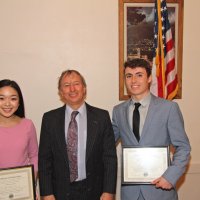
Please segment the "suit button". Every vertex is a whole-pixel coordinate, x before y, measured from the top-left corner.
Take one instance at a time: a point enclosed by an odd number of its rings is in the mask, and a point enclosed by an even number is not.
[[[86,177],[87,175],[87,177],[91,175],[91,173],[87,173]]]
[[[93,189],[89,188],[87,190],[88,192],[92,192],[90,191]]]
[[[66,196],[69,197],[70,195],[70,193],[67,193]]]

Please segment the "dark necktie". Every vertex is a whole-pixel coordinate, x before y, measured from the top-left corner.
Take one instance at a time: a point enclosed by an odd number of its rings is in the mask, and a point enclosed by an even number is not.
[[[70,174],[70,180],[71,182],[75,181],[78,177],[78,166],[77,162],[78,140],[78,128],[77,123],[75,119],[78,113],[78,111],[73,111],[71,115],[71,120],[69,124],[67,135],[67,150],[69,162]]]
[[[141,104],[139,103],[135,103],[134,106],[135,104],[135,108],[133,112],[133,132],[138,141],[140,140],[139,125],[140,127],[140,117],[139,108]]]

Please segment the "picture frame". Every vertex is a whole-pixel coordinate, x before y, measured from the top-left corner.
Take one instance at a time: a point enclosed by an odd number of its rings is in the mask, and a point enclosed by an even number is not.
[[[142,45],[146,45],[148,49],[147,51],[144,50],[146,54],[145,55],[149,61],[152,61],[153,49],[153,23],[154,19],[150,14],[155,6],[155,0],[119,0],[119,100],[126,100],[130,98],[130,96],[127,92],[125,87],[124,78],[124,63],[131,54],[136,54],[140,56],[144,53],[141,48],[137,48],[134,41],[139,41],[141,37],[141,41]],[[173,21],[171,25],[172,33],[175,46],[175,64],[177,69],[178,81],[178,90],[177,94],[175,98],[180,100],[182,96],[182,63],[183,41],[183,12],[184,0],[166,0],[168,9],[169,19],[170,21],[170,16]],[[145,42],[145,36],[142,36],[140,31],[138,31],[142,29],[137,28],[137,24],[138,18],[142,21],[142,17],[149,17],[146,28],[150,29],[144,33],[150,33],[146,36],[148,38]],[[135,18],[133,13],[130,18],[130,11],[137,14],[137,10],[140,10],[141,14],[143,11],[145,16],[140,16]],[[128,29],[129,24],[135,25],[135,29]],[[131,24],[129,20],[129,19],[131,19]]]

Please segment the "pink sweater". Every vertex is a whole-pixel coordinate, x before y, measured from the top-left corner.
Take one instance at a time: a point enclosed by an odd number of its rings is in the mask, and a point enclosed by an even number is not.
[[[34,164],[34,171],[36,172],[38,169],[38,145],[35,128],[31,120],[24,118],[20,123],[13,127],[0,127],[0,168],[5,168],[18,166],[22,166],[30,164]]]

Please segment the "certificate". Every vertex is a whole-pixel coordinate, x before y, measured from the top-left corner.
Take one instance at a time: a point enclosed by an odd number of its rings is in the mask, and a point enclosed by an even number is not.
[[[169,148],[167,147],[123,147],[122,150],[122,184],[151,184],[151,182],[157,178],[159,178],[165,172],[169,165]]]
[[[35,200],[35,193],[34,174],[33,165],[28,165],[30,166],[17,167],[13,168],[1,169],[0,172],[0,200]]]

